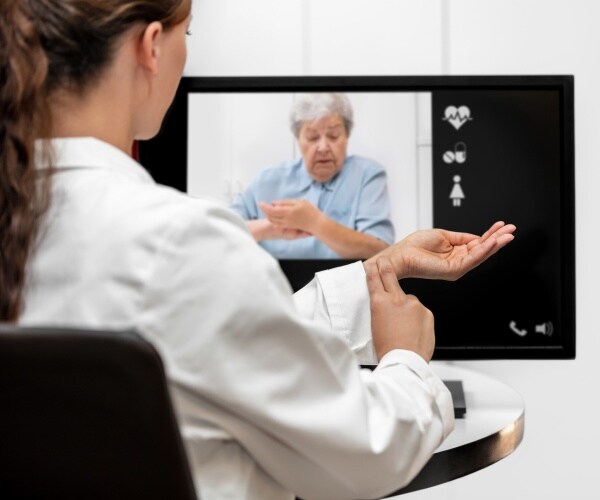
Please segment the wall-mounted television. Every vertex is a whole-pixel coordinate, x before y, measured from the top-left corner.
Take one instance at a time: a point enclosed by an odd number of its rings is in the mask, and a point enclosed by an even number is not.
[[[435,314],[437,344],[434,359],[570,359],[575,354],[574,81],[571,75],[507,76],[184,77],[158,136],[139,144],[139,160],[158,182],[198,197],[207,197],[231,206],[265,168],[299,159],[301,153],[289,126],[289,109],[300,97],[313,93],[342,93],[352,102],[355,123],[348,141],[347,154],[372,159],[385,170],[390,219],[397,241],[414,230],[434,227],[480,234],[498,219],[517,225],[516,240],[487,262],[456,282],[407,279],[401,283],[406,292],[413,293]],[[322,258],[295,252],[291,258],[277,257],[294,290],[306,284],[317,271],[347,263],[347,258]]]

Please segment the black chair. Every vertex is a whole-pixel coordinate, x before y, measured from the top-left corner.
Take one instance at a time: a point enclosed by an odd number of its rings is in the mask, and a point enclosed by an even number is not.
[[[28,328],[2,324],[0,328],[0,498],[81,499],[196,499],[189,466],[168,391],[161,359],[153,346],[134,332],[95,331],[57,328]]]

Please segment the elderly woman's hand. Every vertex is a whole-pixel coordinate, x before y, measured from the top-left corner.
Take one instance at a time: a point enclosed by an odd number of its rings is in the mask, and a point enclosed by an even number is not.
[[[267,219],[259,219],[246,222],[251,233],[257,241],[281,239],[286,240],[293,240],[307,237],[312,235],[303,231],[287,227],[273,223]]]
[[[424,230],[415,232],[399,242],[389,247],[370,259],[376,261],[380,255],[387,257],[391,262],[398,279],[410,277],[421,278],[451,280],[456,280],[486,260],[514,239],[513,233],[516,229],[515,225],[496,222],[481,236],[438,229]]]
[[[308,233],[314,233],[316,225],[320,222],[324,215],[318,208],[306,200],[298,199],[290,199],[288,200],[281,200],[270,203],[259,202],[258,206],[265,214],[268,220],[274,224],[302,231]]]

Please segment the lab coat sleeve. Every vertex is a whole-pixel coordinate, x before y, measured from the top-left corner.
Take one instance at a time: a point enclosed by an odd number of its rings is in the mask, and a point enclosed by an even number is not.
[[[230,212],[201,205],[191,221],[188,209],[174,217],[144,294],[146,303],[140,325],[160,351],[175,395],[179,418],[188,435],[206,433],[207,423],[239,444],[268,475],[299,496],[312,499],[377,498],[403,486],[413,478],[452,428],[452,407],[449,393],[417,354],[396,350],[386,354],[375,371],[361,370],[344,337],[299,314],[288,285],[275,260],[262,250],[245,230],[242,222]],[[323,299],[330,313],[336,308],[332,292]],[[332,323],[338,322],[337,313],[330,315]],[[362,316],[356,321],[365,323],[368,319]]]
[[[369,298],[364,267],[360,261],[348,265],[317,273],[314,279],[303,288],[294,294],[294,300],[299,314],[324,328],[330,329],[346,341],[357,357],[360,364],[365,365],[377,365],[377,360],[372,340]]]

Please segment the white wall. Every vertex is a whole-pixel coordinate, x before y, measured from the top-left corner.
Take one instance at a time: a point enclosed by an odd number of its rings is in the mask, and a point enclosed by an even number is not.
[[[524,442],[513,455],[487,469],[448,484],[402,497],[416,499],[519,499],[538,500],[598,498],[596,449],[600,444],[600,400],[597,385],[600,380],[600,337],[594,312],[597,307],[596,285],[600,280],[597,254],[600,247],[600,233],[595,219],[600,212],[600,124],[600,30],[596,29],[600,13],[600,2],[590,0],[324,0],[195,0],[189,63],[186,72],[191,75],[356,74],[555,74],[575,74],[576,90],[577,290],[577,359],[573,361],[503,361],[460,363],[494,375],[519,391],[526,401],[526,426]]]

